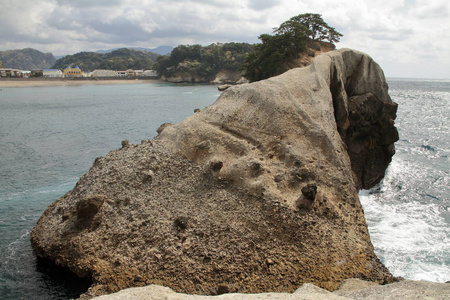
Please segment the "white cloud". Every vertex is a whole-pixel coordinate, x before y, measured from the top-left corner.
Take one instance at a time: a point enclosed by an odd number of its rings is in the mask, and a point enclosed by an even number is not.
[[[282,22],[297,14],[310,12],[322,14],[324,20],[345,35],[337,46],[354,48],[368,53],[381,64],[388,76],[412,76],[419,77],[423,74],[431,74],[436,77],[450,77],[450,55],[448,50],[450,46],[450,5],[447,0],[325,0],[319,1],[295,0],[165,0],[144,0],[140,1],[126,0],[20,0],[1,0],[0,8],[3,13],[0,19],[0,50],[32,47],[42,51],[63,54],[125,46],[155,47],[161,45],[198,44],[208,44],[215,42],[244,41],[254,43],[260,34],[269,33]],[[406,74],[403,70],[413,70]]]

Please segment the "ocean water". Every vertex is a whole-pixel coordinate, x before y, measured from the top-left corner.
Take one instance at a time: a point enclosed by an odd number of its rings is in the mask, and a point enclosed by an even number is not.
[[[360,199],[363,205],[367,222],[376,253],[381,260],[395,276],[401,276],[409,279],[445,282],[450,280],[450,154],[450,80],[435,80],[389,79],[389,93],[392,99],[399,104],[397,114],[396,125],[399,131],[400,139],[396,144],[396,152],[382,182],[372,190],[360,192]]]
[[[63,270],[35,259],[29,241],[29,233],[46,207],[73,187],[80,176],[87,172],[96,158],[120,147],[122,140],[127,139],[134,143],[153,138],[160,124],[167,122],[176,123],[193,113],[195,108],[202,108],[214,102],[219,94],[215,86],[180,86],[169,84],[148,83],[144,84],[62,86],[48,87],[6,88],[0,89],[0,299],[68,299],[84,292],[89,283],[78,280]],[[391,97],[399,104],[397,123],[401,140],[396,144],[397,152],[383,182],[372,190],[360,193],[373,243],[378,256],[396,276],[444,282],[450,279],[450,232],[449,145],[450,81],[388,79]]]

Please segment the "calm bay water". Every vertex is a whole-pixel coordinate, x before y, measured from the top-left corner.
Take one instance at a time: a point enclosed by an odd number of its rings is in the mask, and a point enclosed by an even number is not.
[[[85,283],[66,278],[67,274],[37,261],[29,245],[29,233],[46,207],[73,187],[81,175],[88,171],[96,157],[104,155],[111,150],[119,148],[122,140],[127,139],[134,143],[153,138],[160,124],[167,122],[176,123],[193,113],[195,108],[202,108],[214,102],[219,94],[215,86],[184,86],[150,83],[145,84],[60,86],[55,87],[3,88],[0,92],[0,299],[66,299],[76,296],[86,288]],[[400,132],[400,141],[396,144],[397,152],[382,184],[369,191],[362,192],[361,196],[374,245],[380,258],[396,276],[437,281],[450,281],[450,232],[449,149],[450,81],[427,81],[390,79],[390,95],[399,105],[397,124]]]
[[[143,139],[152,139],[156,134],[156,129],[164,122],[177,123],[193,113],[195,108],[202,108],[214,102],[219,94],[215,86],[177,86],[170,84],[143,84],[65,86],[13,88],[3,88],[0,92],[0,299],[66,299],[73,297],[86,290],[86,283],[65,278],[69,275],[37,261],[32,251],[29,240],[29,233],[46,207],[73,187],[81,175],[87,172],[97,157],[105,155],[111,150],[120,148],[122,140],[127,139],[132,143],[139,143]]]

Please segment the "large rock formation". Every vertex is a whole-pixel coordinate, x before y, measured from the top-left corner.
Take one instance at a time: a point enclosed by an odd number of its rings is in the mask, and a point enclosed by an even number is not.
[[[279,76],[264,81],[232,87],[223,93],[215,103],[178,124],[161,127],[155,141],[132,145],[124,143],[122,148],[96,160],[91,170],[80,179],[75,188],[52,204],[44,213],[31,235],[32,244],[37,254],[69,268],[78,275],[92,278],[94,285],[89,294],[100,294],[134,286],[160,284],[184,293],[215,294],[230,292],[293,292],[305,281],[333,291],[344,279],[354,277],[381,283],[393,281],[392,276],[374,254],[357,191],[361,187],[369,187],[381,179],[393,153],[397,132],[393,125],[396,109],[389,96],[384,76],[379,66],[367,54],[345,49],[319,55],[309,67],[291,70]]]

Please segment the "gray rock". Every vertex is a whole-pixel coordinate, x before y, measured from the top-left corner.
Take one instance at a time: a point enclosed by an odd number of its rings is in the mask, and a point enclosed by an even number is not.
[[[127,289],[111,295],[107,295],[95,298],[97,300],[122,300],[126,299],[141,300],[165,299],[194,300],[203,299],[232,300],[261,300],[265,299],[294,300],[321,300],[325,299],[330,300],[399,300],[419,299],[436,300],[445,300],[450,299],[450,284],[408,280],[383,286],[376,285],[372,282],[367,282],[357,279],[350,279],[345,282],[345,287],[341,288],[337,291],[332,293],[311,284],[304,284],[292,294],[286,293],[237,294],[229,294],[217,296],[209,296],[189,295],[176,293],[169,288],[153,285],[141,288],[135,288]]]
[[[126,289],[114,294],[102,296],[93,299],[97,300],[159,300],[163,299],[170,300],[205,300],[209,299],[226,300],[298,300],[321,300],[325,299],[330,300],[345,300],[351,299],[332,294],[331,292],[319,288],[311,284],[305,284],[292,294],[288,293],[271,293],[249,294],[241,294],[237,293],[231,294],[225,294],[216,296],[191,295],[176,293],[168,288],[155,285],[151,285],[146,287]]]
[[[336,292],[338,294],[339,294],[352,291],[359,290],[366,288],[375,287],[379,286],[379,284],[374,282],[366,281],[360,279],[354,278],[344,280],[338,288]]]
[[[390,284],[346,292],[337,291],[336,294],[352,299],[378,300],[379,299],[388,300],[411,299],[443,300],[450,300],[450,285],[445,283],[438,283],[422,281],[403,280],[403,281]]]

